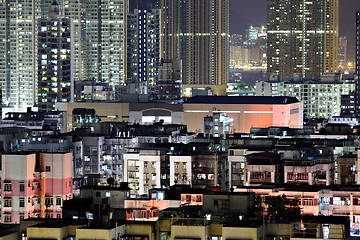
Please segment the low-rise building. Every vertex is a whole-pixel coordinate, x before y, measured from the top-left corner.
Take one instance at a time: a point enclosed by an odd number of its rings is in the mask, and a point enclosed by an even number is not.
[[[174,206],[164,209],[170,202],[159,198],[143,199],[131,199],[125,201],[125,205],[129,207],[129,221],[119,221],[114,219],[114,214],[110,214],[105,218],[100,215],[88,215],[87,219],[79,219],[68,222],[57,220],[39,222],[34,220],[21,222],[20,228],[21,236],[29,239],[48,238],[61,240],[70,238],[79,239],[132,239],[145,239],[152,240],[164,238],[183,239],[214,239],[214,240],[243,238],[256,240],[265,239],[315,238],[344,239],[349,236],[350,230],[348,218],[344,217],[314,216],[299,216],[290,222],[286,220],[267,222],[254,218],[257,210],[255,193],[244,188],[244,192],[228,192],[192,193],[180,195],[189,203],[189,196],[194,198],[194,204],[186,204],[186,206]],[[262,194],[276,194],[279,189],[273,186],[274,189],[263,189]],[[153,211],[146,212],[146,208]]]
[[[313,185],[329,185],[334,183],[334,170],[335,164],[333,161],[326,159],[320,159],[318,160],[309,160],[285,161],[284,166],[284,183],[299,183]]]
[[[227,172],[227,167],[226,154],[222,153],[214,152],[209,152],[207,153],[199,153],[194,156],[194,160],[192,168],[192,187],[197,188],[204,188],[216,186],[220,186],[226,189],[228,185]]]
[[[349,218],[345,217],[340,217],[318,216],[303,216],[301,220],[291,223],[291,239],[297,240],[304,239],[344,239],[345,236],[349,236],[350,234],[349,222]]]
[[[244,187],[240,187],[233,190],[236,192],[252,192],[260,196],[282,196],[284,195],[288,198],[297,199],[299,202],[299,206],[301,209],[301,214],[304,215],[319,216],[323,215],[328,216],[345,216],[350,218],[350,227],[352,234],[359,235],[360,223],[360,191],[358,186],[316,186],[312,186],[301,184],[297,185],[291,184],[283,185],[285,184],[271,184],[273,185],[268,185]]]
[[[83,86],[83,99],[86,100],[97,100],[106,101],[113,100],[114,98],[114,92],[110,90],[104,86],[98,85],[87,85]]]
[[[128,196],[128,192],[129,190],[126,183],[123,183],[120,187],[108,186],[85,186],[80,189],[80,197],[82,198],[93,199],[93,204],[98,205],[103,204],[107,204],[110,208],[117,209],[123,209],[125,206],[125,200]]]
[[[66,123],[65,116],[64,112],[57,111],[43,112],[35,112],[28,108],[26,112],[12,112],[6,113],[0,125],[1,128],[10,127],[21,127],[26,129],[40,132],[40,130],[47,131],[52,133],[61,132],[66,132]]]
[[[268,152],[264,152],[262,153],[254,153],[246,156],[246,160],[247,164],[246,169],[246,174],[247,174],[244,185],[248,186],[251,185],[259,185],[269,183],[278,183],[282,181],[282,175],[283,177],[282,169],[282,165],[280,161],[280,157],[279,154]]]
[[[167,239],[171,238],[178,239],[198,239],[204,240],[209,239],[219,240],[223,238],[230,239],[238,239],[240,235],[243,238],[254,240],[258,240],[266,238],[293,239],[347,239],[350,233],[349,228],[348,219],[344,217],[327,217],[323,216],[307,217],[303,217],[298,221],[290,223],[270,223],[262,224],[261,222],[251,221],[245,222],[241,224],[224,224],[221,219],[208,215],[204,218],[195,218],[193,217],[165,219],[160,217],[158,221],[133,221],[121,222],[117,224],[111,224],[107,226],[85,226],[76,222],[71,224],[60,221],[48,221],[25,226],[26,222],[22,223],[20,228],[24,230],[20,234],[28,239],[54,239],[58,240],[71,238],[88,240],[93,239],[102,239],[106,240],[119,239],[141,239],[154,240],[162,237]],[[16,238],[10,238],[12,234],[3,239],[18,239]]]
[[[171,155],[169,159],[170,159],[170,185],[180,184],[180,185],[184,184],[185,185],[192,185],[192,165],[194,161],[195,156],[177,156]]]
[[[135,147],[134,139],[129,137],[106,137],[104,143],[102,167],[104,171],[105,176],[114,178],[115,182],[122,182],[124,178],[123,174],[124,166],[124,160],[123,158],[124,154],[131,151],[131,149]]]
[[[16,153],[12,154],[3,154],[1,157],[1,200],[1,223],[19,223],[21,220],[29,218],[61,218],[62,214],[61,208],[64,200],[72,199],[73,194],[73,182],[72,157],[71,153]]]
[[[130,190],[130,197],[134,197],[134,198],[138,196],[140,182],[139,184],[139,175],[140,177],[139,170],[139,162],[140,154],[138,153],[126,153],[128,154],[124,154],[124,181],[128,182]]]
[[[98,174],[104,172],[108,170],[106,165],[104,169],[103,166],[103,154],[104,154],[103,150],[105,138],[103,135],[92,135],[82,136],[83,150],[83,175],[92,174]]]
[[[348,155],[343,155],[336,158],[335,175],[335,183],[338,184],[346,185],[359,184],[356,180],[357,175],[357,162],[358,160],[356,155],[352,154],[346,154]]]
[[[162,148],[154,149],[140,149],[139,166],[139,195],[147,194],[150,189],[157,188],[162,188],[164,189],[170,187],[169,180],[169,161],[166,149]]]
[[[228,161],[229,183],[229,189],[239,186],[243,186],[247,180],[247,165],[246,156],[252,154],[258,153],[262,153],[264,150],[264,148],[260,149],[252,149],[241,147],[237,147],[233,146],[228,148]]]
[[[88,127],[94,127],[95,123],[99,121],[104,122],[123,122],[121,121],[129,122],[129,103],[124,103],[105,101],[100,102],[98,101],[91,101],[87,102],[81,102],[55,103],[55,110],[65,112],[67,117],[65,120],[66,127],[66,131],[69,132],[75,128]]]
[[[157,221],[159,218],[159,212],[165,209],[172,208],[180,208],[181,201],[177,199],[169,199],[165,198],[166,193],[162,192],[167,190],[163,190],[157,193],[149,193],[150,197],[146,199],[129,199],[125,200],[126,220],[137,221]]]

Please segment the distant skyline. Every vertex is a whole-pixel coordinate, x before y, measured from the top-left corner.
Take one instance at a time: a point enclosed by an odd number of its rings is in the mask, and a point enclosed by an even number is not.
[[[266,26],[266,16],[267,0],[254,0],[250,1],[244,0],[230,0],[230,33],[232,34],[236,33],[243,34],[248,27],[252,25],[255,26]],[[360,0],[340,0],[340,36],[355,37],[355,14],[356,10],[360,8]]]

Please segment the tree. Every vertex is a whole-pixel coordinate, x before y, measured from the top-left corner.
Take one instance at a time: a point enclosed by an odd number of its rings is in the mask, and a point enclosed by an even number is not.
[[[259,218],[265,217],[265,220],[273,221],[278,222],[291,222],[300,219],[301,215],[301,210],[298,199],[294,199],[288,198],[284,194],[281,196],[257,196],[255,204],[255,213]]]
[[[236,89],[239,90],[245,90],[252,91],[254,90],[254,86],[251,85],[245,82],[240,82],[236,83]]]

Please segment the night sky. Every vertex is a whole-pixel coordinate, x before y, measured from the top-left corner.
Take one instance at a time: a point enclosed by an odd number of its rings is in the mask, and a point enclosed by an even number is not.
[[[230,0],[230,30],[231,34],[236,33],[243,34],[246,28],[247,28],[251,25],[257,26],[266,25],[266,4],[267,0]],[[360,0],[340,0],[340,36],[354,36],[355,28],[355,11],[360,8]]]

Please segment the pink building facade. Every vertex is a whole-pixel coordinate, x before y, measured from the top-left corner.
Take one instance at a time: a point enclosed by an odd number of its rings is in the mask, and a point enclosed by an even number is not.
[[[210,116],[214,116],[215,113],[228,117],[231,122],[231,132],[238,133],[250,133],[251,128],[285,127],[296,128],[303,128],[303,103],[292,97],[236,97],[214,96],[196,96],[185,101],[183,105],[183,124],[186,125],[189,132],[204,132],[204,118]]]
[[[32,153],[18,153],[14,154],[3,154],[1,157],[1,168],[0,172],[1,188],[1,223],[19,223],[21,220],[29,218],[61,218],[61,208],[63,201],[72,198],[73,182],[72,177],[73,170],[72,159],[72,153],[42,153],[38,154]]]
[[[152,198],[152,199],[143,200],[139,199],[133,199],[125,200],[126,218],[126,220],[141,221],[157,221],[159,217],[159,212],[165,209],[170,208],[176,208],[180,207],[180,201],[178,200],[167,200],[163,199],[161,200]]]

